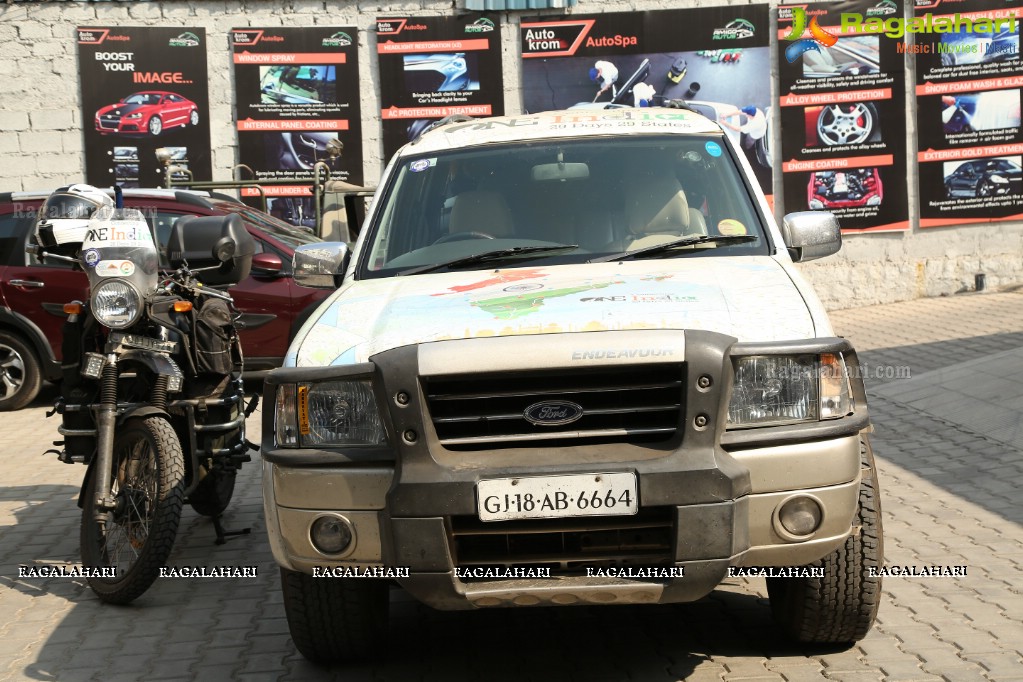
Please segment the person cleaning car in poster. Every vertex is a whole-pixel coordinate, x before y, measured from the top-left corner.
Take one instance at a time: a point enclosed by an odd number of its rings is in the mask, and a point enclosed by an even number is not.
[[[722,125],[739,132],[742,136],[741,142],[743,149],[750,149],[768,133],[767,119],[763,110],[753,106],[746,106],[722,117],[720,121]],[[726,120],[739,116],[743,113],[746,117],[746,122],[737,125]]]
[[[610,90],[613,98],[616,93],[614,86],[618,78],[618,69],[610,62],[602,60],[598,60],[589,72],[590,80],[596,82],[601,86],[593,99],[594,103],[606,91]]]

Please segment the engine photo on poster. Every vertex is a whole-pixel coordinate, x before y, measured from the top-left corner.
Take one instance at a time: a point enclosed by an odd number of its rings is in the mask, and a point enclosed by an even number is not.
[[[243,188],[241,192],[245,201],[297,226],[317,228],[312,186],[313,173],[327,173],[331,179],[361,185],[363,180],[357,32],[354,27],[238,28],[231,30],[236,93],[239,160],[263,190]]]
[[[401,146],[413,140],[436,121],[457,114],[475,117],[503,115],[503,78],[501,68],[500,27],[496,20],[480,15],[464,15],[456,17],[381,18],[377,20],[377,48],[380,76],[384,157],[388,158]]]
[[[699,112],[720,123],[746,155],[766,196],[772,201],[772,159],[770,145],[774,116],[770,92],[770,57],[767,4],[738,7],[720,7],[523,19],[521,30],[523,110],[530,112],[569,109],[590,111],[627,106],[636,107],[658,105],[669,99],[682,99]]]
[[[157,148],[172,147],[182,150],[175,173],[197,180],[211,180],[208,86],[205,33],[203,28],[131,27],[123,28],[80,28],[77,35],[87,182],[98,186],[151,187],[162,185],[165,180],[164,167],[156,158]]]
[[[803,210],[826,210],[835,213],[845,233],[909,229],[905,152],[904,41],[883,32],[884,22],[902,17],[902,2],[858,0],[779,7],[778,14],[779,85],[781,109],[784,203],[785,213]]]
[[[916,29],[912,49],[917,61],[917,76],[919,192],[921,227],[931,227],[964,223],[980,223],[1023,218],[1023,194],[1020,183],[1020,160],[1023,153],[1023,130],[1021,126],[1021,91],[1023,87],[1023,69],[1019,49],[1019,30],[1023,10],[988,0],[944,0],[915,8],[913,22],[907,29]]]

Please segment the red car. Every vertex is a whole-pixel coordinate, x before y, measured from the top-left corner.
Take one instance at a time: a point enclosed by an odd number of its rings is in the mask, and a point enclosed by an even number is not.
[[[64,303],[89,297],[86,274],[58,261],[42,264],[25,252],[25,243],[34,226],[38,209],[49,193],[39,192],[0,193],[0,411],[22,408],[35,398],[43,380],[59,380]],[[321,241],[306,230],[295,227],[225,196],[202,192],[149,189],[125,189],[124,206],[141,209],[154,226],[161,245],[166,242],[173,222],[182,215],[240,215],[257,244],[250,277],[229,290],[243,316],[241,336],[246,370],[265,370],[281,365],[293,334],[329,291],[296,286],[291,276],[292,259],[296,245]]]
[[[164,91],[144,91],[129,95],[117,103],[100,108],[95,114],[95,128],[100,133],[145,134],[159,136],[165,129],[177,126],[197,125],[199,121],[198,107],[195,103],[175,93]]]

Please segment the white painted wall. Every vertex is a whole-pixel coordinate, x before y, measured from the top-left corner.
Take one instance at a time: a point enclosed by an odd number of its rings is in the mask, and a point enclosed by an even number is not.
[[[459,11],[457,0],[366,1],[268,0],[167,0],[163,2],[57,2],[0,4],[0,191],[46,189],[85,178],[75,31],[76,26],[203,26],[207,31],[214,179],[229,179],[236,160],[235,131],[233,124],[233,76],[228,30],[241,26],[357,26],[361,37],[360,50],[365,176],[371,185],[382,169],[374,21],[380,15],[444,15]],[[829,309],[947,294],[972,289],[975,273],[986,273],[988,288],[1023,283],[1023,223],[998,223],[924,229],[917,228],[915,174],[906,180],[913,229],[902,233],[849,236],[839,255],[801,266]],[[502,30],[506,112],[520,113],[518,34],[519,17],[537,12],[513,13],[502,16]],[[692,0],[580,0],[573,12],[578,14],[676,8],[710,4],[750,5],[744,2],[699,3]],[[906,77],[911,160],[915,156],[915,112],[911,90],[913,72]]]

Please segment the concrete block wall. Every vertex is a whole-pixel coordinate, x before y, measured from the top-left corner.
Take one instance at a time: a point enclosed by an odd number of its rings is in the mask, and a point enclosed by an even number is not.
[[[448,15],[462,11],[459,0],[170,0],[149,2],[56,2],[0,4],[0,191],[45,189],[85,179],[75,27],[82,26],[197,26],[206,28],[214,179],[229,179],[236,160],[231,52],[228,37],[231,28],[243,26],[357,26],[360,36],[360,86],[363,118],[364,172],[368,184],[374,184],[382,169],[378,78],[373,27],[377,16]],[[847,236],[840,254],[799,267],[814,284],[825,305],[833,309],[957,293],[972,289],[975,275],[984,272],[989,289],[1023,282],[1023,223],[997,223],[918,229],[915,205],[917,177],[907,179],[912,230],[900,233]],[[518,25],[521,16],[555,12],[508,12],[501,14],[506,112],[521,112]],[[667,9],[710,4],[693,0],[580,0],[572,12],[579,14]],[[906,78],[910,155],[916,156],[911,72]],[[753,4],[723,1],[714,4]]]

